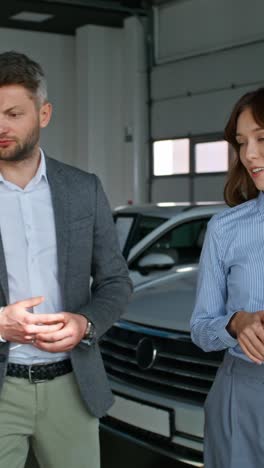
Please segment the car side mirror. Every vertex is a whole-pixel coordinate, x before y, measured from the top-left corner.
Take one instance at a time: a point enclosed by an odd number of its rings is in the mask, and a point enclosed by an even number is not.
[[[174,257],[174,258],[170,255],[166,253],[152,253],[148,254],[140,259],[138,263],[138,267],[139,271],[143,274],[146,274],[154,270],[164,270],[169,269],[174,266],[177,262],[176,255],[177,257],[176,251]]]

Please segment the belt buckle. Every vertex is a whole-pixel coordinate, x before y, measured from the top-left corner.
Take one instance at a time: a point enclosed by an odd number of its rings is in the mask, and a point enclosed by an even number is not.
[[[34,372],[33,367],[37,365],[32,364],[30,366],[29,364],[28,370],[28,374],[29,382],[32,384],[42,383],[48,380],[49,379],[40,379],[34,378]]]

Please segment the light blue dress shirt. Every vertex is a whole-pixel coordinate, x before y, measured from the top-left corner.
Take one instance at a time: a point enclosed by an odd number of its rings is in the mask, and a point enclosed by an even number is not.
[[[55,313],[63,310],[63,306],[58,277],[57,252],[55,226],[51,196],[50,190],[46,174],[45,156],[41,150],[41,160],[37,173],[24,189],[6,180],[0,175],[0,228],[7,266],[10,303],[41,295],[45,297],[45,301],[33,309],[33,313]],[[51,362],[64,359],[69,353],[52,353],[41,351],[31,345],[25,345],[17,346],[17,343],[11,343],[10,348],[9,362],[25,364],[31,364],[37,362]]]
[[[191,321],[191,330],[192,340],[205,351],[214,351],[228,348],[231,354],[249,361],[236,340],[227,332],[226,327],[230,319],[236,311],[242,310],[253,312],[264,310],[264,195],[261,191],[258,197],[235,207],[226,210],[214,216],[209,222],[201,256],[195,307]]]

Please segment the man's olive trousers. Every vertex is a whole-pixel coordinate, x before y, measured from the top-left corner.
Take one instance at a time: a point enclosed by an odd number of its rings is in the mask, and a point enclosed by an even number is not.
[[[30,443],[33,449],[40,468],[100,468],[100,463],[98,419],[90,415],[81,398],[73,374],[73,372],[49,381],[32,385],[28,380],[22,378],[6,377],[0,397],[0,468],[24,468]]]

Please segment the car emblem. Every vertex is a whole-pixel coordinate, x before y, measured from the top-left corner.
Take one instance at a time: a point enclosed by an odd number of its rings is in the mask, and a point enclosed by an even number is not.
[[[143,370],[145,370],[149,369],[153,366],[157,356],[157,350],[153,342],[150,338],[144,338],[139,341],[136,350],[137,365]]]

